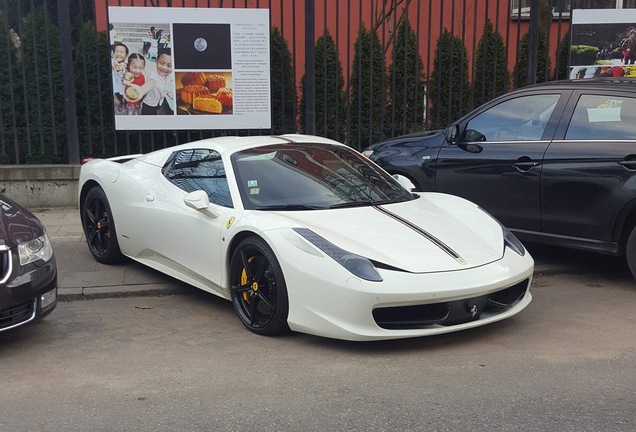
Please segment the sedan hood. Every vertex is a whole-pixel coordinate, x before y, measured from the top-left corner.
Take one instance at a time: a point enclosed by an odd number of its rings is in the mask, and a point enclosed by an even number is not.
[[[344,250],[363,256],[373,261],[413,273],[419,273],[460,270],[484,265],[502,258],[504,245],[503,232],[499,223],[471,202],[454,196],[435,193],[425,193],[413,201],[373,207],[364,207],[302,212],[289,212],[285,215],[296,220],[297,226],[305,226]]]
[[[11,248],[15,247],[18,243],[31,240],[37,237],[43,233],[43,228],[34,215],[13,201],[0,194],[0,245],[5,245]]]

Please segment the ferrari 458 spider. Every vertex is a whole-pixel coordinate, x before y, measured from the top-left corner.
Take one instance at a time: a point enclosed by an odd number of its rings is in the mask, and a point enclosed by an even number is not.
[[[393,177],[349,147],[329,139],[303,135],[224,137],[198,141],[141,155],[92,160],[80,168],[79,207],[88,246],[96,261],[113,264],[125,256],[231,301],[241,322],[251,331],[265,335],[294,331],[347,340],[377,340],[431,335],[470,328],[505,319],[523,310],[531,301],[530,287],[534,263],[522,245],[508,230],[475,204],[454,196],[436,193],[413,193],[403,186],[405,179]]]

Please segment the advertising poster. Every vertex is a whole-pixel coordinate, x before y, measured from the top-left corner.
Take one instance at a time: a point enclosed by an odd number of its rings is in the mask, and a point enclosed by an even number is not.
[[[116,130],[140,130],[235,129],[267,129],[271,127],[270,87],[269,14],[268,9],[173,8],[137,7],[109,7],[109,30]]]
[[[572,11],[572,28],[570,58],[570,79],[581,79],[599,77],[621,77],[636,78],[636,9],[577,9]]]

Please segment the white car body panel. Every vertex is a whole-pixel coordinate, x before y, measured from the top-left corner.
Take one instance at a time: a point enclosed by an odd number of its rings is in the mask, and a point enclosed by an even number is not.
[[[520,283],[530,286],[534,263],[529,254],[521,256],[505,246],[500,224],[472,203],[457,197],[436,193],[423,193],[415,200],[381,206],[301,211],[270,211],[246,210],[243,206],[230,159],[233,153],[242,149],[288,141],[339,144],[327,139],[298,135],[289,135],[281,137],[223,137],[185,144],[157,151],[122,163],[112,160],[94,160],[83,165],[80,174],[80,200],[87,187],[97,184],[104,190],[111,208],[121,252],[132,259],[206,291],[230,300],[229,265],[231,246],[234,239],[247,233],[261,237],[273,250],[281,266],[287,286],[289,305],[288,324],[292,330],[323,336],[351,340],[393,339],[436,334],[484,325],[514,315],[526,307],[532,298],[529,292],[516,304],[504,312],[461,324],[402,330],[380,328],[371,314],[375,308],[439,303],[486,295]],[[186,192],[168,181],[162,174],[162,167],[173,152],[189,148],[209,148],[219,151],[224,162],[233,208],[210,204],[209,209],[195,210],[184,203]],[[378,269],[383,282],[372,282],[358,278],[293,229],[307,228],[340,248],[386,266]]]

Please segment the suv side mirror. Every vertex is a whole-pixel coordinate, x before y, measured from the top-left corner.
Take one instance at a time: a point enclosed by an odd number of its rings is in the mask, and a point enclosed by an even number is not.
[[[465,138],[464,142],[482,142],[486,141],[486,137],[481,133],[475,130],[469,129],[466,130]]]
[[[456,144],[458,140],[459,134],[459,125],[453,125],[445,130],[446,141],[452,144]]]

